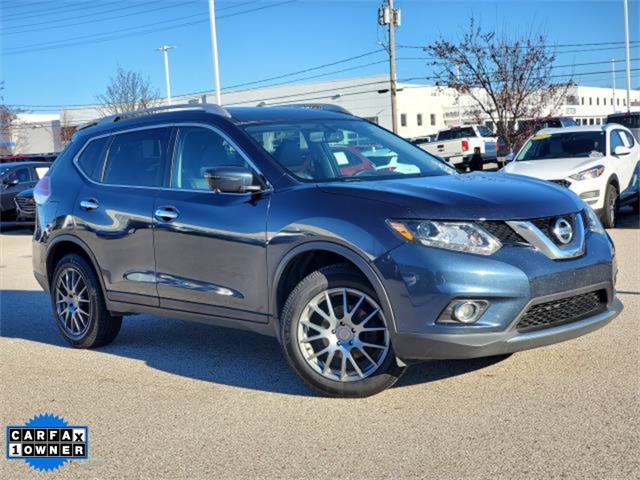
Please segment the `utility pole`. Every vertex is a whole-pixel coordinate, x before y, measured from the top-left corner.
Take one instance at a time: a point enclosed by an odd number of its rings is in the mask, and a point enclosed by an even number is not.
[[[164,60],[165,74],[166,94],[167,104],[171,105],[172,101],[171,96],[170,75],[168,54],[168,50],[175,48],[175,46],[169,45],[163,45],[155,50],[163,52]]]
[[[394,0],[387,0],[388,6],[382,5],[378,11],[378,23],[381,25],[388,25],[388,29],[389,43],[388,47],[390,83],[391,103],[392,131],[397,134],[398,130],[397,97],[396,71],[395,60],[395,27],[401,25],[401,14],[400,9],[394,9]]]
[[[211,44],[213,57],[214,77],[214,84],[216,95],[216,101],[218,105],[222,104],[221,100],[220,81],[219,66],[218,55],[217,38],[215,16],[215,9],[214,0],[208,0],[210,25],[211,39]]]
[[[613,94],[612,98],[613,112],[614,114],[616,112],[616,108],[615,104],[616,100],[616,74],[615,63],[615,59],[611,59],[612,73],[612,84]]]
[[[630,55],[629,36],[628,13],[628,0],[624,0],[624,11],[625,33],[625,39],[626,61],[626,83],[627,81],[626,101],[627,111],[630,112],[631,103],[630,102],[631,79],[630,64]]]

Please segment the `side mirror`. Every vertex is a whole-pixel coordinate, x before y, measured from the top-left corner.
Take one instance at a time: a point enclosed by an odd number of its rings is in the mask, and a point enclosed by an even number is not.
[[[514,153],[510,153],[506,155],[504,159],[505,162],[510,162],[514,160],[515,159],[515,155]]]
[[[238,193],[259,192],[263,190],[264,186],[256,178],[253,172],[247,168],[235,166],[222,166],[213,168],[206,169],[204,176],[211,190],[222,193]]]
[[[616,146],[613,153],[617,156],[623,156],[628,155],[632,152],[631,151],[628,147],[620,145]]]

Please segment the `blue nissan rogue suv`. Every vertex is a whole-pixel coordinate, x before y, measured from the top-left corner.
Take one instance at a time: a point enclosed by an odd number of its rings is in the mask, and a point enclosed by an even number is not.
[[[33,262],[36,279],[50,295],[55,320],[63,337],[74,347],[89,348],[110,343],[120,330],[123,314],[149,313],[253,331],[277,338],[292,369],[308,384],[326,395],[353,397],[372,395],[394,384],[410,363],[426,359],[454,359],[500,355],[568,340],[604,326],[623,309],[615,294],[615,248],[591,209],[571,192],[547,182],[504,174],[458,174],[453,168],[388,131],[331,106],[224,108],[206,104],[175,106],[109,116],[80,130],[36,189],[37,219],[33,243]]]

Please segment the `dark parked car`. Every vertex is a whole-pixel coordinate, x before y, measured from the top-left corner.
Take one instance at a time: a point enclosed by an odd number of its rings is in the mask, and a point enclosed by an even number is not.
[[[548,182],[503,174],[460,174],[414,145],[373,124],[344,113],[315,109],[264,107],[223,109],[214,105],[191,105],[116,115],[80,130],[36,189],[37,219],[33,243],[33,266],[37,281],[49,293],[56,323],[64,339],[77,348],[97,347],[115,340],[124,314],[140,313],[156,314],[254,331],[277,338],[292,369],[308,384],[327,395],[354,397],[374,394],[392,385],[412,362],[433,358],[468,358],[505,354],[571,339],[604,326],[623,309],[615,294],[616,265],[613,245],[596,216],[576,195]],[[369,146],[358,150],[364,155],[387,155],[389,167],[345,176],[331,150],[347,139]]]
[[[30,188],[17,194],[14,199],[16,210],[16,222],[18,225],[33,226],[35,221],[36,210],[36,206],[33,194],[33,188]]]
[[[1,215],[3,219],[13,218],[16,213],[14,198],[20,192],[31,187],[35,186],[36,182],[45,175],[51,165],[49,162],[22,162],[15,162],[0,164],[0,189]]]
[[[638,142],[640,142],[640,112],[625,112],[621,113],[616,113],[608,115],[606,121],[607,124],[611,123],[615,123],[627,127],[632,133]]]

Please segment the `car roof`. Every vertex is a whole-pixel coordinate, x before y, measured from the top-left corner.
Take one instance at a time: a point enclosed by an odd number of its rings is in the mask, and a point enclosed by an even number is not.
[[[353,119],[353,116],[345,113],[309,107],[299,107],[276,106],[272,107],[230,107],[226,109],[237,123],[244,123],[265,122],[295,120],[312,120],[345,119]]]
[[[556,134],[576,132],[602,132],[608,129],[612,128],[612,123],[607,125],[594,125],[576,126],[556,128],[547,128],[539,130],[534,134]]]
[[[0,164],[0,168],[9,167],[9,168],[23,166],[51,166],[53,162],[47,162],[27,161],[23,161],[19,162],[10,162],[2,163]]]

